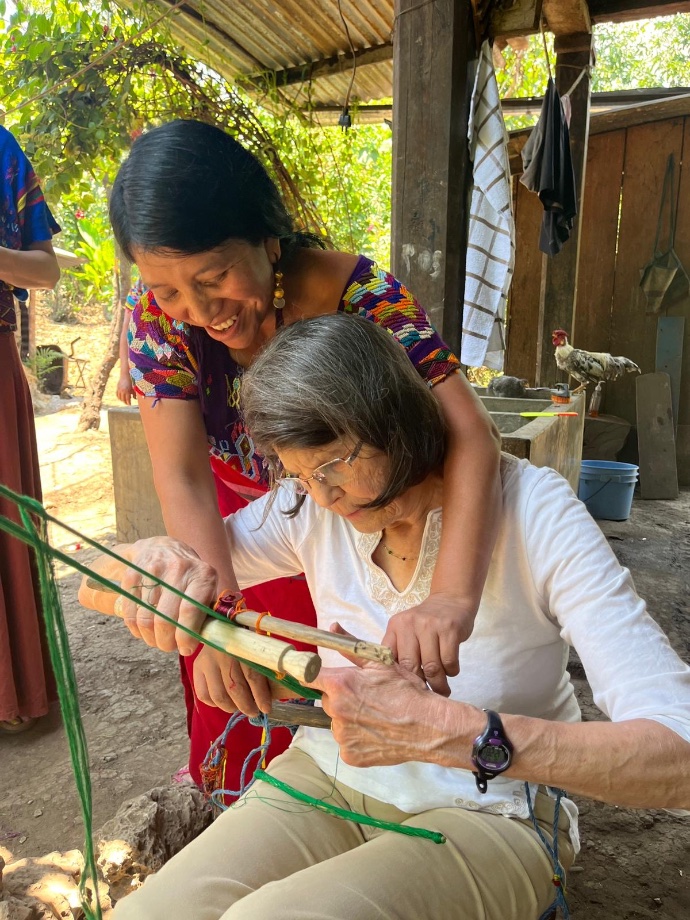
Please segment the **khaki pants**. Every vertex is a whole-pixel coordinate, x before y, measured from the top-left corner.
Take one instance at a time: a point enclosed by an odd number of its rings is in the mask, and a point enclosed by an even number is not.
[[[551,861],[530,822],[456,808],[437,809],[413,816],[335,783],[305,753],[293,748],[271,762],[269,773],[315,797],[327,799],[337,806],[385,820],[441,831],[448,840],[443,845],[346,821],[299,803],[266,783],[257,782],[237,806],[223,813],[207,830],[144,883],[143,887],[117,904],[114,920],[536,920],[554,899]],[[546,838],[551,842],[553,803],[545,793],[539,792],[534,809]],[[573,861],[573,851],[568,838],[566,816],[561,811],[559,831],[560,858],[566,870]]]

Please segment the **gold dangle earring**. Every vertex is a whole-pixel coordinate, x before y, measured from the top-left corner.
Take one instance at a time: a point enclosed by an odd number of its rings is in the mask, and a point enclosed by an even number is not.
[[[275,271],[275,286],[273,294],[273,305],[276,310],[282,310],[285,306],[284,288],[282,287],[283,275],[282,271]]]

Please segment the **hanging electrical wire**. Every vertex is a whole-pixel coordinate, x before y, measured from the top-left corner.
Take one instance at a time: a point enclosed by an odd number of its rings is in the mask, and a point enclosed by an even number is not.
[[[349,109],[351,95],[356,76],[357,66],[356,54],[348,25],[342,10],[341,0],[337,0],[338,10],[350,48],[352,56],[352,71],[349,85],[342,111],[338,123],[345,132],[352,126],[352,120]]]

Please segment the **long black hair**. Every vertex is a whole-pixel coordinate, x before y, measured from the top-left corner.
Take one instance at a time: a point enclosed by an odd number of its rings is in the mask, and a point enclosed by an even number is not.
[[[233,238],[257,245],[270,236],[281,241],[281,263],[285,264],[297,248],[324,246],[315,235],[296,230],[277,187],[260,161],[249,151],[219,127],[195,120],[176,120],[147,131],[135,141],[115,180],[110,203],[110,217],[116,239],[126,256],[132,261],[134,248],[153,252],[165,249],[187,254],[194,254],[211,250]]]

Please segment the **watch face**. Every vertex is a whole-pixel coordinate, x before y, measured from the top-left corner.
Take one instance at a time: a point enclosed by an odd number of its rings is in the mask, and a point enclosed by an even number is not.
[[[496,770],[506,767],[510,762],[510,752],[502,743],[488,742],[483,745],[477,752],[477,759],[487,770]]]

